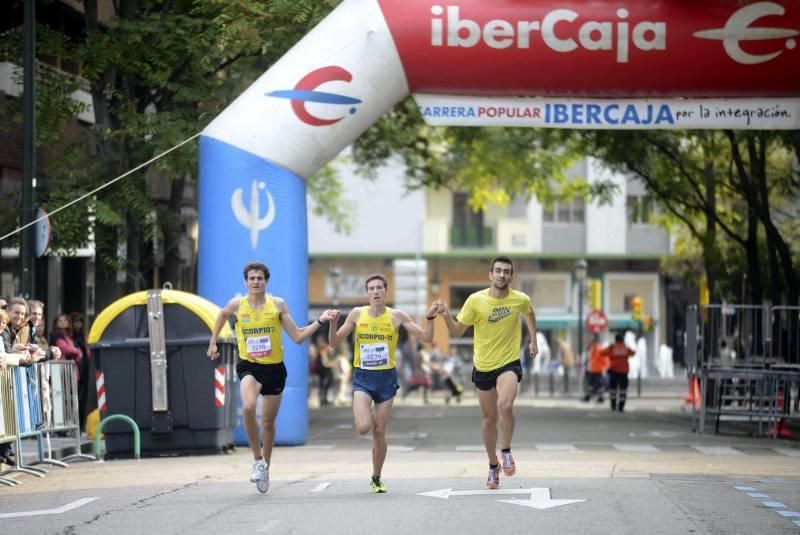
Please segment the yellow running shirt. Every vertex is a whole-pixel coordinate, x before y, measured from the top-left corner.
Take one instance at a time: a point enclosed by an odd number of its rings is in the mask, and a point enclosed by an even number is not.
[[[354,367],[369,370],[385,370],[395,368],[396,364],[395,350],[399,336],[392,323],[391,310],[388,306],[382,315],[376,318],[369,316],[369,306],[363,306],[356,324],[354,338]]]
[[[531,299],[524,293],[510,289],[508,295],[502,299],[491,297],[488,289],[471,294],[456,318],[461,324],[474,327],[474,365],[477,370],[483,372],[492,371],[520,358],[521,328],[519,319],[521,314],[526,314],[532,311]]]
[[[239,356],[243,360],[261,364],[276,364],[283,361],[283,356],[280,317],[280,313],[277,309],[271,296],[267,295],[263,308],[259,310],[255,310],[250,306],[246,297],[240,300],[237,316],[237,322],[235,328],[238,342]]]

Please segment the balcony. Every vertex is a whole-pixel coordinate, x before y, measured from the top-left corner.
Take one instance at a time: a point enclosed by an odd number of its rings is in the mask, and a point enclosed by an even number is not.
[[[488,248],[493,246],[493,228],[485,226],[451,226],[450,231],[450,244],[452,249],[475,249]]]

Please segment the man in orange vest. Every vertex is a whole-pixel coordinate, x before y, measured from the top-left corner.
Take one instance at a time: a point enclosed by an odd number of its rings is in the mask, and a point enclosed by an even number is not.
[[[589,389],[583,399],[584,402],[589,402],[592,396],[597,396],[597,403],[603,403],[603,375],[608,368],[609,362],[609,358],[604,354],[599,340],[599,336],[595,333],[587,349],[589,356]]]
[[[635,352],[626,346],[624,342],[624,336],[621,334],[616,334],[614,344],[602,350],[603,355],[607,356],[610,360],[609,369],[609,390],[611,409],[612,411],[617,410],[623,413],[626,400],[628,381],[629,364],[628,359],[635,355]]]

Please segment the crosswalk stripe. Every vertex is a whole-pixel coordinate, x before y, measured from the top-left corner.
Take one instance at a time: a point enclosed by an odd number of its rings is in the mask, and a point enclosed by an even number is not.
[[[630,453],[657,453],[661,451],[654,446],[645,444],[614,444],[614,448],[620,451]]]
[[[578,450],[574,445],[570,444],[536,444],[536,449],[544,451],[556,451],[577,452]]]
[[[731,447],[723,446],[694,446],[693,444],[692,448],[702,453],[709,455],[741,455],[743,453]]]

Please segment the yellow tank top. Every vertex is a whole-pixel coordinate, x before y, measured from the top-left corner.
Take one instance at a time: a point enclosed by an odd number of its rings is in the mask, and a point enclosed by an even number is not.
[[[395,350],[399,336],[392,323],[391,316],[391,310],[388,306],[380,317],[374,318],[369,315],[369,307],[365,306],[361,309],[355,329],[354,340],[354,367],[369,370],[383,370],[395,368],[396,364]]]
[[[271,296],[267,295],[263,308],[259,310],[255,310],[250,306],[246,297],[240,300],[237,316],[237,322],[235,328],[238,342],[239,356],[243,360],[261,364],[276,364],[283,361],[283,355],[280,317],[280,313],[277,309]]]

